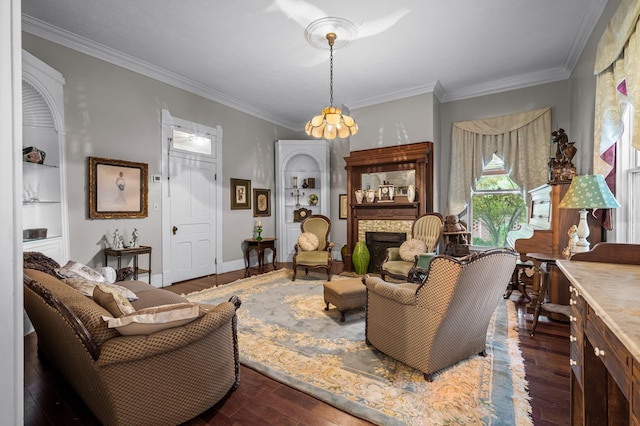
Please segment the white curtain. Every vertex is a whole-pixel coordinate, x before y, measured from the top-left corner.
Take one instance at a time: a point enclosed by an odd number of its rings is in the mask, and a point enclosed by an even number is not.
[[[594,72],[597,76],[594,133],[594,173],[607,177],[615,164],[615,157],[609,153],[623,132],[621,117],[625,101],[635,106],[634,125],[632,132],[632,144],[636,149],[640,150],[640,73],[640,0],[622,0],[601,38],[597,48]]]
[[[480,177],[484,166],[491,160],[495,152],[502,158],[511,177],[525,192],[548,182],[548,165],[550,154],[551,122],[551,107],[538,110],[490,118],[453,123],[452,136],[452,150],[447,214],[460,214],[470,202],[471,192],[475,184]]]

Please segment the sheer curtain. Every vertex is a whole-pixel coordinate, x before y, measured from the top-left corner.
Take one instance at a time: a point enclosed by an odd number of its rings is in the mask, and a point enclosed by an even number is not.
[[[551,116],[551,108],[547,107],[542,109],[497,117],[453,123],[452,136],[452,150],[447,214],[460,214],[470,202],[472,188],[480,177],[484,165],[491,161],[493,154],[497,153],[504,161],[506,169],[511,172],[510,176],[525,192],[546,183],[548,178],[548,163],[550,154]]]
[[[640,150],[640,72],[640,26],[639,22],[640,12],[640,0],[622,0],[601,38],[597,48],[594,72],[597,76],[594,133],[594,173],[604,175],[612,188],[615,160],[615,145],[622,133],[622,114],[625,101],[633,104],[635,108],[634,127],[632,131],[632,144],[634,148]]]

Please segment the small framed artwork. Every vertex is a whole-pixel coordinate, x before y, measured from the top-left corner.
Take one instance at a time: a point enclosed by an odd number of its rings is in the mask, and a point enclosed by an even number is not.
[[[271,198],[270,200],[271,193],[271,189],[259,189],[255,188],[257,189],[253,189],[253,201],[254,205],[253,210],[253,217],[267,217],[271,216]]]
[[[133,162],[93,157],[88,157],[89,179],[89,218],[105,219],[120,218],[144,218],[148,216],[148,164]]]
[[[339,197],[339,219],[347,219],[348,211],[348,199],[347,194],[340,194]]]
[[[250,196],[251,192],[251,180],[230,178],[230,184],[231,210],[251,209],[251,200]]]

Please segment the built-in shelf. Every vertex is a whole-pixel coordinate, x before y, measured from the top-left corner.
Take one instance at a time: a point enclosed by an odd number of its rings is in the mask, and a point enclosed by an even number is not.
[[[276,144],[276,210],[276,230],[278,262],[292,262],[295,244],[300,233],[300,222],[294,222],[294,211],[300,208],[311,210],[314,215],[318,214],[330,217],[330,190],[329,175],[330,153],[329,143],[324,140],[278,140]],[[309,204],[308,197],[315,193],[318,197],[318,203],[314,205]],[[314,187],[302,188],[305,179],[314,179]],[[300,194],[296,203],[296,192]]]

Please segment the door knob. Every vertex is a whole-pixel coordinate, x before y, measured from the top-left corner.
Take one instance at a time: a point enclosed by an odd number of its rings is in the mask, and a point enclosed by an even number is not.
[[[174,225],[172,229],[173,235],[175,235],[178,229],[179,228],[175,226]]]

